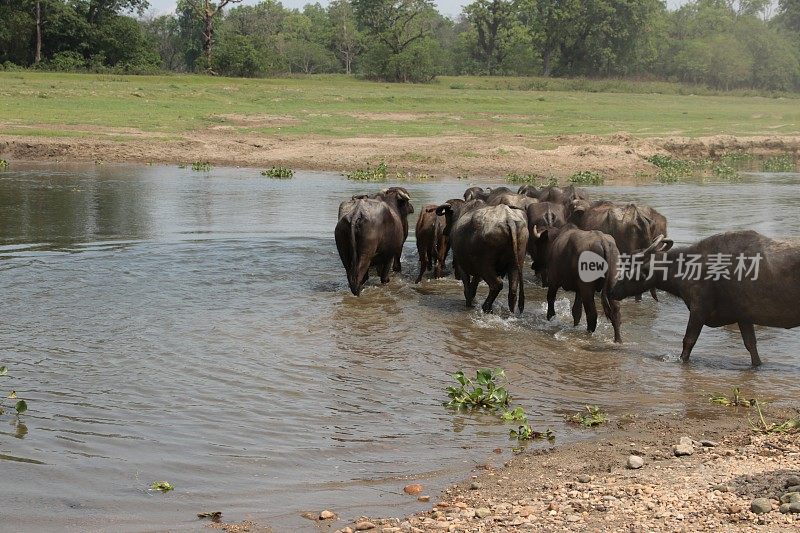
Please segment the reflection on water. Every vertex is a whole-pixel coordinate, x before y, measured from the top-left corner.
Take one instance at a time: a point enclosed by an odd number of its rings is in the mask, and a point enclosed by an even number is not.
[[[98,166],[16,167],[0,174],[0,277],[3,293],[0,339],[10,374],[3,384],[30,401],[23,423],[0,422],[0,454],[5,492],[4,509],[24,529],[194,529],[196,513],[213,508],[230,520],[251,516],[285,527],[314,527],[299,517],[300,510],[334,508],[345,517],[364,512],[408,512],[418,508],[399,491],[408,477],[422,479],[430,493],[490,456],[494,447],[510,448],[505,427],[492,418],[448,413],[441,404],[451,371],[487,366],[505,367],[516,403],[525,407],[537,428],[553,428],[561,442],[587,435],[564,426],[563,415],[587,404],[601,404],[614,415],[645,410],[707,416],[707,394],[737,386],[761,398],[780,398],[797,389],[800,365],[798,332],[763,329],[758,333],[765,366],[754,372],[736,329],[705,330],[687,366],[676,363],[688,312],[674,297],[623,303],[623,346],[613,345],[611,327],[602,319],[594,337],[571,325],[568,297],[562,293],[553,322],[545,321],[545,292],[527,280],[528,307],[522,316],[511,316],[500,304],[493,316],[465,309],[460,284],[451,278],[412,284],[416,266],[413,238],[407,243],[403,274],[383,288],[370,283],[360,299],[350,296],[332,237],[339,200],[371,187],[328,174],[300,172],[294,180],[268,180],[247,169],[218,169],[206,174],[166,167]],[[800,235],[798,175],[752,175],[740,183],[598,188],[593,194],[650,203],[670,218],[670,234],[680,245],[725,229],[753,228],[772,236]],[[416,206],[459,196],[468,183],[454,181],[407,185]],[[177,489],[166,495],[148,493],[150,482],[168,479]]]

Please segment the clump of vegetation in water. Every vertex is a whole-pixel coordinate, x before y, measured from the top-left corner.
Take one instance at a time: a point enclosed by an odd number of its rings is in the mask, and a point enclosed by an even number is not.
[[[720,157],[720,162],[738,170],[741,170],[751,165],[755,158],[753,155],[742,151],[736,151],[734,152],[730,152],[725,154]]]
[[[692,175],[693,169],[691,162],[675,158],[668,155],[655,154],[645,159],[660,169],[656,177],[659,182],[666,183],[674,183]]]
[[[530,184],[534,184],[538,183],[544,179],[542,176],[535,174],[519,174],[515,172],[512,172],[506,175],[506,181],[509,183]]]
[[[740,179],[739,173],[732,167],[723,162],[719,162],[712,167],[714,175],[718,178],[725,179],[730,181],[734,181]]]
[[[570,176],[568,180],[570,183],[586,185],[602,185],[604,182],[604,177],[600,173],[593,171],[579,171]]]
[[[510,429],[509,434],[510,438],[523,441],[527,440],[546,439],[551,440],[556,438],[549,428],[544,432],[535,431],[529,424],[527,416],[522,407],[517,407],[511,410],[507,410],[501,414],[501,419],[505,421],[512,421],[520,423],[516,429]]]
[[[198,161],[193,163],[192,162],[191,169],[194,171],[202,171],[207,172],[211,170],[212,169],[212,165],[208,162],[202,162]]]
[[[771,156],[762,162],[762,170],[765,172],[794,172],[796,169],[795,163],[791,157],[787,155]]]
[[[481,408],[495,410],[508,406],[510,399],[507,389],[499,384],[499,380],[505,377],[503,369],[480,369],[476,371],[476,376],[474,381],[466,376],[463,371],[456,372],[453,377],[458,383],[459,387],[451,386],[446,389],[450,401],[445,404],[448,408],[463,409],[477,409]]]
[[[165,493],[174,490],[174,486],[170,483],[166,481],[156,481],[151,484],[150,489],[155,491],[159,491]]]
[[[0,159],[0,170],[5,170],[9,167],[9,163],[4,159]]]
[[[738,387],[734,387],[730,397],[717,393],[713,394],[709,399],[711,403],[724,406],[742,406],[749,407],[753,406],[757,403],[757,399],[748,399],[742,396],[740,389]]]
[[[18,398],[16,391],[12,390],[4,399],[0,400],[0,415],[4,414],[5,410],[5,399],[17,400],[14,404],[14,409],[17,416],[22,414],[27,411],[27,404],[25,400]],[[5,376],[8,374],[8,370],[6,366],[0,366],[0,376]]]
[[[261,175],[271,178],[278,179],[291,179],[294,174],[293,170],[289,168],[280,166],[274,166],[269,169],[267,169],[261,172]]]
[[[358,181],[386,181],[388,174],[388,167],[382,160],[376,167],[372,167],[368,164],[366,168],[362,169],[357,169],[345,175],[348,179]]]
[[[760,402],[756,400],[752,400],[757,412],[758,418],[756,421],[750,420],[751,429],[755,432],[762,433],[794,433],[800,431],[800,417],[791,418],[781,423],[767,423],[762,412]]]
[[[484,409],[494,412],[501,410],[500,417],[503,421],[519,422],[517,428],[509,431],[510,438],[522,441],[537,439],[554,439],[554,434],[549,429],[544,432],[535,431],[529,424],[527,416],[522,407],[508,408],[510,401],[510,396],[506,388],[498,383],[506,375],[502,369],[481,369],[476,372],[474,381],[466,376],[462,370],[452,375],[458,383],[458,387],[452,386],[447,388],[447,392],[450,399],[445,405],[450,408],[459,409]]]
[[[608,422],[609,418],[598,406],[589,406],[585,406],[586,412],[580,412],[566,417],[567,421],[572,423],[579,424],[585,427],[590,428],[596,427]]]

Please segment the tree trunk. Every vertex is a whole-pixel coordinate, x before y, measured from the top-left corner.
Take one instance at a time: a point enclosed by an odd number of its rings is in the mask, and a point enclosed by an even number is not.
[[[36,5],[36,39],[35,60],[35,64],[39,64],[41,60],[42,46],[42,32],[41,9],[41,5],[40,0],[37,0]]]
[[[203,45],[203,53],[205,58],[206,68],[207,72],[211,70],[212,52],[213,28],[213,19],[214,15],[210,9],[206,9],[204,13]]]
[[[542,75],[545,77],[549,77],[551,73],[551,59],[552,51],[548,50],[544,50],[542,56],[543,66],[543,70]]]

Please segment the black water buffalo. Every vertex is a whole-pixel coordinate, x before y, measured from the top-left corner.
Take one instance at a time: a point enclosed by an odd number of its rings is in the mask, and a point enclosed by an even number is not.
[[[541,202],[563,203],[569,210],[571,203],[575,200],[588,200],[589,196],[585,189],[570,185],[563,188],[556,186],[547,186],[540,188],[533,185],[523,185],[518,189],[518,193],[524,195],[535,198]]]
[[[465,190],[464,197],[464,201],[477,200],[482,200],[487,202],[497,196],[509,193],[514,193],[508,187],[502,186],[501,187],[491,188],[471,187]]]
[[[620,253],[630,255],[639,250],[647,248],[658,235],[667,236],[667,218],[651,207],[644,205],[629,204],[622,206],[609,201],[599,201],[591,203],[584,200],[572,201],[573,211],[568,220],[584,230],[598,230],[610,235],[614,238]],[[657,300],[656,292],[652,289],[651,294]]]
[[[549,321],[555,314],[554,303],[559,288],[577,293],[571,310],[575,327],[580,323],[582,305],[586,313],[588,332],[595,332],[598,316],[593,294],[599,291],[604,314],[612,324],[614,331],[614,342],[621,343],[620,327],[621,323],[620,303],[609,298],[610,291],[616,279],[619,257],[619,251],[612,237],[600,231],[584,231],[571,224],[567,224],[560,228],[550,228],[540,229],[535,226],[529,238],[537,240],[533,267],[548,289],[547,298],[548,304],[547,317]],[[598,279],[588,280],[582,279],[579,262],[587,262],[586,252],[592,252],[607,265],[607,269]]]
[[[521,313],[524,308],[524,289],[522,275],[528,236],[527,222],[524,211],[504,205],[488,206],[482,200],[473,200],[460,205],[448,203],[438,206],[436,213],[446,216],[447,224],[445,234],[449,235],[453,253],[453,263],[456,274],[462,281],[467,305],[472,306],[480,279],[489,284],[490,292],[482,306],[483,312],[492,312],[492,306],[503,286],[502,278],[507,276],[509,283],[508,301],[510,310],[518,309]]]
[[[487,205],[493,206],[502,205],[507,205],[511,207],[514,207],[525,210],[528,206],[539,202],[537,199],[523,195],[511,192],[503,192],[501,193],[493,193],[486,199]]]
[[[684,338],[681,359],[687,362],[703,326],[718,327],[731,324],[738,324],[746,349],[751,354],[751,364],[758,367],[761,363],[756,344],[754,325],[777,327],[789,329],[800,325],[800,243],[776,241],[754,231],[745,230],[717,234],[686,247],[671,249],[672,242],[660,239],[637,256],[642,268],[624,274],[611,291],[611,299],[621,299],[656,287],[681,298],[689,310],[689,319]],[[727,278],[719,275],[721,270],[727,272]],[[727,270],[718,265],[729,263]],[[701,265],[697,270],[690,263]]]
[[[419,273],[415,283],[421,282],[425,272],[434,268],[434,263],[438,260],[438,255],[436,249],[437,242],[436,235],[436,229],[437,219],[444,218],[439,216],[435,212],[439,204],[428,204],[423,207],[418,218],[415,229],[416,242],[419,258]]]
[[[536,202],[528,206],[526,210],[529,231],[528,252],[532,258],[536,258],[537,249],[537,245],[546,243],[546,239],[541,241],[533,237],[534,233],[534,228],[541,230],[553,228],[560,228],[566,224],[566,209],[564,205],[560,203],[544,202]]]
[[[340,205],[340,218],[335,229],[335,240],[340,257],[347,273],[349,287],[354,295],[359,295],[368,275],[369,266],[376,266],[382,283],[389,282],[389,270],[394,266],[394,271],[400,271],[400,258],[408,230],[407,215],[414,212],[408,192],[402,187],[394,187],[366,197],[355,197],[351,200]]]

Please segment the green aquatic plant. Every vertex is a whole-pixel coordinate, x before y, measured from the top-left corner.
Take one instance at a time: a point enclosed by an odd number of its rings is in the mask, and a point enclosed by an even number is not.
[[[655,154],[645,159],[650,163],[658,167],[659,171],[655,179],[662,183],[674,183],[679,181],[684,178],[691,176],[693,172],[693,166],[691,162],[675,158],[669,155]]]
[[[542,176],[535,174],[520,174],[512,172],[507,174],[505,179],[509,183],[534,184],[538,183],[544,179]]]
[[[764,160],[762,164],[762,170],[765,172],[793,172],[797,169],[795,163],[791,156],[787,155],[779,155],[770,157]]]
[[[600,173],[593,171],[578,171],[570,176],[568,180],[570,183],[586,185],[602,185],[604,182],[604,177]]]
[[[714,393],[709,399],[711,403],[724,406],[741,406],[750,407],[754,406],[757,401],[756,399],[748,399],[744,397],[738,387],[734,387],[730,397],[724,395],[719,393]]]
[[[501,369],[478,369],[474,380],[466,377],[463,371],[456,372],[452,377],[458,382],[458,386],[447,386],[447,393],[450,401],[444,404],[449,408],[462,409],[482,409],[496,410],[508,406],[510,399],[507,389],[499,384],[499,380],[505,378],[505,372]]]
[[[0,401],[0,415],[4,414],[5,410],[5,399],[17,400],[14,403],[14,409],[17,416],[18,416],[26,412],[28,408],[27,403],[24,399],[20,399],[15,391],[12,390],[7,396]],[[8,375],[8,370],[6,366],[0,366],[0,377]]]
[[[721,162],[716,164],[712,167],[712,171],[717,178],[725,179],[730,181],[734,181],[740,179],[739,173],[732,167],[725,163]]]
[[[5,170],[9,167],[9,163],[4,159],[0,159],[0,170]]]
[[[278,179],[291,179],[294,174],[293,170],[289,168],[280,166],[274,166],[269,169],[267,169],[261,172],[261,175],[271,178]]]
[[[730,152],[722,155],[720,158],[720,162],[738,170],[743,169],[751,165],[755,158],[753,155],[739,150],[739,151]]]
[[[513,409],[504,411],[501,415],[501,418],[505,421],[519,421],[523,422],[527,421],[527,417],[522,407],[517,407]]]
[[[587,405],[585,408],[586,412],[580,412],[566,417],[567,421],[573,423],[581,425],[588,428],[596,427],[605,423],[609,420],[608,416],[597,406],[591,406]]]
[[[763,414],[761,407],[761,403],[757,400],[752,400],[757,412],[758,418],[756,421],[750,420],[751,429],[755,432],[762,433],[794,433],[800,430],[800,417],[791,418],[781,423],[768,423]]]
[[[538,440],[542,439],[553,440],[555,439],[555,435],[549,428],[543,432],[540,432],[533,429],[527,421],[519,425],[517,429],[511,429],[509,433],[509,438],[516,439],[521,441],[532,440]]]
[[[205,162],[197,161],[193,163],[192,162],[191,169],[194,171],[200,171],[207,172],[211,170],[212,166],[209,162]]]
[[[382,181],[386,181],[388,174],[388,166],[382,161],[374,168],[367,164],[366,168],[358,169],[344,175],[349,179],[357,181],[374,181],[378,182]]]
[[[159,491],[165,493],[174,490],[174,486],[170,483],[166,481],[156,481],[151,484],[150,489],[155,491]]]

